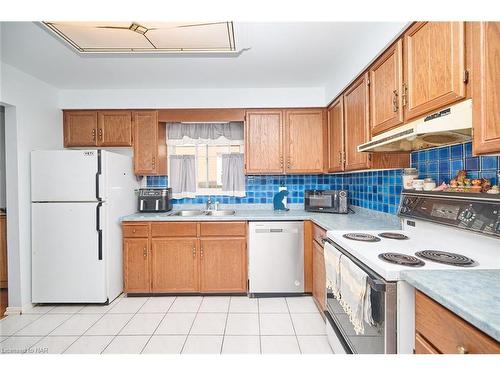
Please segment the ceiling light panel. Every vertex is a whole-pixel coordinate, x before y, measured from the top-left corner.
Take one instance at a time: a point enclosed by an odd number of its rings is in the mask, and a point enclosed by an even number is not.
[[[138,52],[180,53],[193,52],[235,52],[233,22],[187,22],[183,23],[177,22],[95,22],[42,22],[45,26],[81,53],[106,53],[127,52],[131,53]]]

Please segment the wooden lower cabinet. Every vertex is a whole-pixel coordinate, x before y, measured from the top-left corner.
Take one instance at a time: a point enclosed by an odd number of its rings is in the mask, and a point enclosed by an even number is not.
[[[423,293],[416,291],[415,300],[415,348],[414,353],[419,354],[496,354],[500,354],[500,343],[482,332],[446,308]]]
[[[150,263],[149,238],[125,238],[123,242],[123,257],[124,279],[124,291],[128,293],[145,293],[150,292],[151,288],[150,275],[149,269]]]
[[[247,289],[247,273],[246,222],[212,222],[208,223],[190,222],[131,222],[123,224],[124,268],[124,293],[245,293]]]
[[[0,288],[7,288],[8,282],[8,273],[7,268],[8,270],[7,259],[7,249],[6,226],[6,215],[0,215]]]
[[[324,259],[323,246],[317,242],[313,241],[313,287],[312,291],[313,297],[316,301],[322,311],[326,311],[326,275],[325,270]]]
[[[210,239],[200,239],[200,292],[245,292],[247,288],[247,275],[246,238],[210,238]]]
[[[152,292],[194,292],[198,291],[198,268],[197,239],[163,238],[153,238],[151,242],[151,268]]]

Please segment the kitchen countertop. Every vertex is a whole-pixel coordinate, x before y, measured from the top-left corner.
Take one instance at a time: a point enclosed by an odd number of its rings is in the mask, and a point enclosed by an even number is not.
[[[477,328],[500,342],[500,270],[413,270],[401,272],[401,278]]]
[[[272,210],[271,206],[267,205],[221,205],[220,209],[233,209],[236,211],[235,215],[227,216],[195,216],[189,217],[171,216],[172,212],[162,213],[138,213],[122,217],[120,221],[222,221],[279,221],[310,220],[326,230],[341,230],[400,229],[401,225],[400,220],[397,216],[357,207],[352,207],[355,213],[343,214],[337,214],[306,212],[301,204],[297,207],[293,207],[288,211],[281,212]],[[180,209],[188,210],[195,209],[204,209],[200,206],[182,205],[182,207],[174,207],[174,212]]]

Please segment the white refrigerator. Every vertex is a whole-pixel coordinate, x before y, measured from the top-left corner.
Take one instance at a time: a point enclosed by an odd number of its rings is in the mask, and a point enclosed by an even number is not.
[[[32,260],[32,303],[106,303],[117,297],[123,291],[122,249],[120,217],[134,213],[137,201],[134,190],[140,186],[133,171],[132,157],[102,150],[58,150],[56,151],[32,151],[31,156]]]

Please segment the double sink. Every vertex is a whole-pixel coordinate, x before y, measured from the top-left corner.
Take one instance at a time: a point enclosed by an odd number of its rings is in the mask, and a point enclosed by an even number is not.
[[[235,210],[179,210],[181,211],[174,212],[171,216],[193,217],[194,216],[231,216],[235,215]]]

